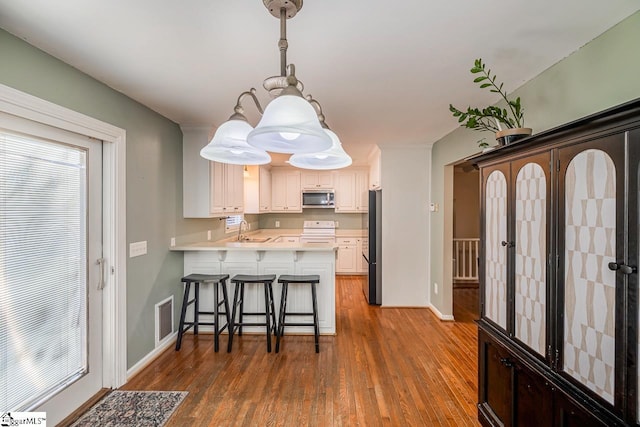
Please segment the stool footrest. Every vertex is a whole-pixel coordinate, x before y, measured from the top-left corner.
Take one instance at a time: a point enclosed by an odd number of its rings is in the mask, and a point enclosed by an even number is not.
[[[316,313],[310,312],[286,312],[285,315],[290,316],[290,315],[297,316],[312,316]]]
[[[315,326],[315,323],[309,323],[291,322],[287,322],[285,323],[281,323],[282,326]]]

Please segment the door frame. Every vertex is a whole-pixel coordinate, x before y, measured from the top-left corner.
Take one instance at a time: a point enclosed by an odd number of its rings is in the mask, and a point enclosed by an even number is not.
[[[115,126],[17,90],[0,83],[0,111],[37,122],[98,139],[103,141],[103,252],[108,273],[103,291],[103,388],[118,388],[126,382],[126,254],[126,131]]]

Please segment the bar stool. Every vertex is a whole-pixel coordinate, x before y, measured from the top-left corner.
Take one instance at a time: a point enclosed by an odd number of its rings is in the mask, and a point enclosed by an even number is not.
[[[246,275],[238,274],[231,279],[231,283],[235,284],[234,292],[233,309],[230,321],[228,347],[227,351],[231,352],[234,334],[238,329],[238,335],[242,337],[242,332],[243,326],[266,326],[267,348],[267,352],[271,352],[271,332],[277,334],[277,327],[272,285],[276,278],[276,274],[266,275]],[[246,283],[261,284],[264,286],[264,294],[265,312],[244,312],[244,287]],[[265,315],[265,322],[244,322],[243,315]],[[239,309],[238,322],[236,319],[237,309],[239,305]]]
[[[222,331],[229,326],[229,308],[226,281],[230,276],[227,274],[218,275],[198,274],[191,274],[180,279],[185,286],[178,334],[175,350],[180,350],[183,336],[186,331],[192,327],[196,336],[200,325],[214,326],[214,349],[217,353],[219,349],[219,336]],[[213,284],[214,296],[214,304],[213,311],[200,311],[199,288],[201,284]],[[193,322],[186,321],[186,315],[187,307],[194,303],[194,307]],[[209,315],[213,315],[213,322],[200,322],[198,316],[202,314]],[[220,328],[219,316],[226,316],[226,324]],[[192,283],[194,286],[194,298],[189,301],[190,290]],[[219,298],[219,286],[221,286],[223,295],[222,302]],[[219,310],[221,305],[224,305],[224,313]]]
[[[278,331],[276,335],[276,345],[275,352],[279,353],[280,339],[284,336],[284,326],[313,326],[315,338],[315,352],[319,354],[319,328],[316,286],[320,280],[319,275],[281,275],[277,282],[282,284],[282,289],[278,326]],[[290,284],[309,284],[311,289],[313,312],[287,312],[286,308],[287,304],[288,286]],[[295,316],[313,316],[313,323],[290,322],[286,322],[286,315]]]

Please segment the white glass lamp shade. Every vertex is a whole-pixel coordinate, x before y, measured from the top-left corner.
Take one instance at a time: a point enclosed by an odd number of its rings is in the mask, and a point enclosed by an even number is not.
[[[254,130],[249,133],[247,141],[251,146],[267,151],[279,153],[314,153],[329,149],[332,144],[331,139],[321,126],[315,110],[311,104],[302,97],[294,95],[281,95],[268,104],[260,121]]]
[[[247,135],[251,132],[252,128],[246,121],[240,120],[228,120],[219,127],[209,144],[200,151],[201,156],[209,160],[224,163],[240,165],[260,165],[269,163],[271,159],[270,155],[265,151],[251,146],[246,142]]]
[[[320,170],[337,169],[346,167],[352,165],[352,159],[344,150],[340,141],[335,133],[327,128],[323,130],[332,138],[332,147],[327,150],[315,153],[295,154],[290,157],[289,162],[292,165],[299,168]]]

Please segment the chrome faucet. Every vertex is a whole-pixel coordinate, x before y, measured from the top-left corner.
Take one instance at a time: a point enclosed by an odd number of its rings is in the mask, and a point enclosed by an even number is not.
[[[243,219],[244,220],[241,220],[239,225],[237,241],[241,241],[243,236],[242,235],[242,227],[244,223],[245,227],[246,225],[245,232],[248,227],[248,225],[247,221]]]

